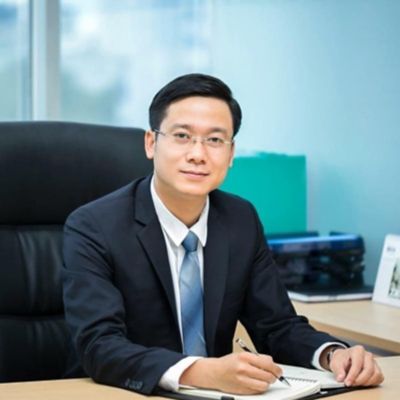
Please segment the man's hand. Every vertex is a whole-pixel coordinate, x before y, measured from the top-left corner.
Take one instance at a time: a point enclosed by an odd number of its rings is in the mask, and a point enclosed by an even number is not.
[[[193,363],[189,368],[185,370],[180,379],[180,384],[195,386],[201,388],[215,389],[236,394],[252,394],[263,393],[268,389],[269,385],[282,375],[282,371],[280,367],[274,363],[271,357],[266,355],[258,355],[247,352],[229,354],[219,358],[206,358],[200,359]]]
[[[334,374],[336,378],[339,382],[344,382],[346,386],[376,386],[383,382],[384,378],[382,373],[373,356],[370,352],[366,351],[363,346],[358,345],[345,349],[338,349],[333,352],[330,363],[329,368]]]

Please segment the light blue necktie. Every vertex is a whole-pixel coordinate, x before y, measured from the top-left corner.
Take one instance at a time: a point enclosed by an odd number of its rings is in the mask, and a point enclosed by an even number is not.
[[[182,325],[184,349],[184,354],[188,355],[203,356],[207,356],[206,346],[204,336],[203,309],[203,293],[201,283],[199,262],[197,254],[197,249],[198,237],[190,230],[182,244],[186,252],[181,267],[179,281]]]

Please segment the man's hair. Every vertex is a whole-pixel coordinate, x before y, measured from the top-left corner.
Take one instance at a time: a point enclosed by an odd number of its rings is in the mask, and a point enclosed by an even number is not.
[[[239,129],[241,124],[242,114],[240,106],[234,98],[230,89],[226,84],[219,79],[209,75],[193,73],[178,77],[170,82],[162,88],[159,91],[154,97],[149,109],[149,122],[152,130],[159,130],[162,121],[165,117],[169,106],[174,102],[189,97],[196,96],[213,97],[225,101],[229,108],[232,116],[233,126],[233,136],[235,136]]]

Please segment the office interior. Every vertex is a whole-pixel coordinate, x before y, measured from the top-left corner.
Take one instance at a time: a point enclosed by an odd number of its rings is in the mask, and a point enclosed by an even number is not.
[[[197,71],[213,74],[227,81],[242,104],[244,116],[243,126],[237,140],[237,153],[264,151],[307,156],[307,229],[323,232],[334,230],[362,234],[366,247],[366,282],[374,283],[385,234],[399,233],[400,193],[398,182],[400,138],[399,127],[400,80],[398,72],[400,63],[400,3],[395,0],[306,1],[254,0],[150,1],[29,1],[3,0],[0,4],[0,40],[1,46],[0,83],[2,90],[0,105],[0,120],[57,119],[147,128],[147,109],[152,94],[164,83],[180,74]]]
[[[400,102],[400,3],[396,0],[192,0],[142,0],[1,0],[0,8],[0,121],[59,120],[147,128],[147,107],[157,89],[176,76],[191,72],[202,72],[218,76],[230,85],[242,106],[244,119],[236,144],[237,155],[264,152],[306,156],[307,163],[307,229],[326,233],[332,230],[360,234],[365,240],[366,283],[374,284],[385,235],[389,233],[399,234],[400,196],[398,172],[400,168],[399,106]]]

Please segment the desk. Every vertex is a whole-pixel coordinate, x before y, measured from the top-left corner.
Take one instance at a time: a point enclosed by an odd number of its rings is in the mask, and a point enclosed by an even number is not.
[[[113,400],[130,400],[163,399],[159,397],[147,397],[125,390],[97,384],[89,379],[70,379],[68,380],[60,380],[14,383],[6,383],[0,384],[0,399],[9,400]],[[400,357],[389,357],[377,359],[385,375],[386,379],[381,387],[348,393],[328,398],[334,400],[398,400],[400,391]]]
[[[333,302],[325,303],[308,303],[292,302],[298,314],[306,316],[310,322],[316,329],[328,332],[334,336],[339,336],[363,344],[400,354],[400,308],[393,307],[366,300],[366,301]]]

